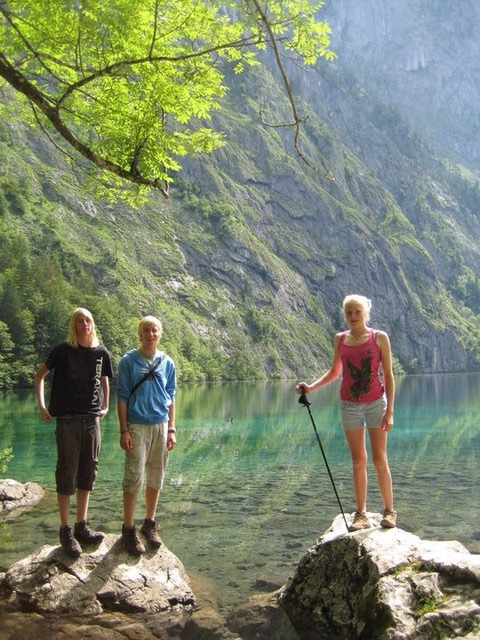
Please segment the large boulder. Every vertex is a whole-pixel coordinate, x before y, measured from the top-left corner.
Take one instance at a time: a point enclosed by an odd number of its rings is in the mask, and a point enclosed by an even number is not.
[[[199,638],[217,639],[238,638],[224,627],[225,621],[210,607],[200,607],[192,590],[189,579],[180,560],[164,546],[155,551],[149,551],[138,559],[128,555],[118,535],[108,534],[99,545],[87,547],[78,559],[69,558],[60,547],[43,546],[27,558],[13,564],[0,578],[0,640],[27,640],[42,637],[58,638],[116,640],[123,638],[137,638],[142,640],[150,638],[193,640]]]
[[[331,527],[304,556],[287,582],[277,594],[279,604],[288,616],[301,640],[420,640],[464,638],[479,640],[480,636],[480,556],[470,554],[466,548],[458,542],[427,541],[398,528],[386,530],[379,527],[379,515],[369,514],[376,526],[356,533],[346,533],[343,517],[337,517]]]
[[[136,559],[126,553],[118,536],[109,534],[98,547],[88,549],[76,560],[67,557],[59,547],[44,546],[29,557],[12,565],[5,574],[0,574],[0,640],[36,640],[40,637],[102,640],[333,640],[480,640],[480,556],[471,554],[458,542],[426,541],[401,529],[381,530],[378,515],[370,514],[374,527],[355,533],[347,533],[343,517],[337,517],[328,531],[308,550],[284,586],[269,594],[256,595],[233,608],[226,623],[212,602],[207,600],[201,582],[197,583],[200,600],[195,596],[181,562],[166,547]]]
[[[12,479],[0,479],[0,522],[15,516],[32,507],[42,499],[45,493],[41,486],[33,482],[21,483]]]
[[[177,607],[192,609],[196,603],[182,564],[164,545],[156,552],[136,558],[127,554],[118,535],[109,534],[97,547],[75,559],[66,555],[61,548],[45,545],[28,557],[13,564],[5,574],[1,587],[5,601],[16,608],[42,613],[97,614],[109,611],[154,613],[173,609]]]

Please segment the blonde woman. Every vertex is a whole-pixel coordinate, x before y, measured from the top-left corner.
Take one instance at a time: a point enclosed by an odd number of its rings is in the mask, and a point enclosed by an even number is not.
[[[343,302],[343,312],[349,330],[336,334],[334,341],[334,354],[331,369],[310,385],[302,381],[296,385],[296,393],[310,393],[334,381],[342,374],[340,393],[342,422],[353,463],[353,475],[356,509],[350,531],[360,530],[371,526],[366,510],[367,494],[367,455],[365,431],[368,430],[373,460],[384,507],[380,526],[387,528],[395,527],[397,518],[393,503],[392,479],[387,456],[387,437],[393,426],[395,389],[390,342],[387,333],[367,327],[370,317],[371,301],[363,295],[348,295]]]
[[[93,315],[86,309],[77,307],[71,315],[67,341],[55,346],[37,372],[35,378],[36,393],[43,421],[50,422],[56,417],[56,435],[57,453],[56,484],[61,526],[59,534],[62,548],[71,557],[77,558],[82,550],[80,543],[96,543],[103,539],[104,533],[91,530],[88,520],[88,510],[90,494],[93,489],[98,470],[98,458],[101,440],[99,422],[107,414],[109,406],[109,380],[113,375],[110,353],[98,342]],[[54,371],[48,408],[45,402],[44,381],[50,371]],[[76,522],[73,532],[70,523],[70,496],[76,494]]]

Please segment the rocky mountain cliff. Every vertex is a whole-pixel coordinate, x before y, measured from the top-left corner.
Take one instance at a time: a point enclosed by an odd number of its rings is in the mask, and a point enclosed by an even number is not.
[[[466,28],[467,15],[475,24],[480,15],[478,6],[455,8],[420,2],[381,3],[329,2],[324,16],[333,26],[332,44],[338,55],[336,63],[319,65],[315,71],[290,65],[289,71],[296,94],[301,96],[303,114],[308,116],[303,144],[321,167],[320,153],[326,159],[336,182],[324,180],[285,154],[292,142],[287,130],[267,130],[258,125],[258,103],[269,105],[278,121],[282,121],[282,96],[270,77],[240,78],[239,95],[230,96],[228,122],[221,122],[230,135],[230,146],[217,157],[217,163],[187,168],[186,178],[202,186],[208,193],[226,193],[235,183],[236,203],[257,235],[298,279],[290,290],[272,294],[297,317],[305,315],[331,335],[332,327],[342,326],[338,308],[344,295],[353,291],[364,292],[374,300],[374,321],[390,332],[395,353],[406,371],[450,371],[477,368],[478,334],[474,326],[479,310],[478,276],[480,229],[478,216],[480,205],[475,127],[480,115],[476,64],[478,47],[471,30]],[[249,129],[248,139],[229,125],[234,114],[241,131]],[[309,305],[312,298],[321,304],[324,317]],[[256,270],[254,254],[242,269]],[[455,94],[463,98],[452,102],[447,96]],[[424,50],[431,52],[430,58],[421,57]],[[422,58],[422,65],[411,62]]]
[[[392,108],[435,146],[439,152],[454,161],[469,167],[478,174],[480,163],[480,139],[477,133],[480,119],[480,68],[475,61],[479,59],[478,31],[480,24],[480,7],[475,0],[467,0],[460,3],[449,0],[382,2],[371,1],[359,3],[354,0],[344,0],[340,2],[327,2],[325,15],[332,28],[332,46],[341,53],[341,64],[353,72],[365,88],[384,104]]]
[[[314,376],[329,364],[334,333],[344,326],[339,309],[344,295],[358,291],[373,300],[372,324],[389,331],[397,370],[431,372],[478,370],[480,361],[478,318],[480,307],[478,271],[480,249],[478,124],[479,114],[476,24],[480,11],[472,0],[459,8],[452,2],[388,2],[340,0],[327,4],[323,17],[331,22],[337,61],[306,70],[288,63],[293,88],[306,121],[301,147],[320,168],[324,159],[336,180],[326,180],[295,156],[292,129],[262,125],[259,109],[267,121],[279,124],[288,118],[284,91],[267,57],[266,65],[229,78],[232,88],[217,119],[229,143],[220,151],[200,161],[186,163],[169,202],[155,196],[139,211],[101,201],[81,191],[82,174],[72,170],[45,140],[23,129],[4,128],[1,138],[4,235],[14,229],[27,243],[34,265],[49,264],[45,277],[60,271],[66,299],[92,308],[101,319],[102,338],[117,358],[136,336],[131,319],[147,312],[159,314],[165,321],[165,345],[180,364],[181,378],[190,380]],[[15,339],[15,313],[0,316]],[[42,342],[32,337],[33,349],[42,357],[47,329]],[[1,303],[11,304],[3,288]],[[17,204],[20,190],[24,205]]]

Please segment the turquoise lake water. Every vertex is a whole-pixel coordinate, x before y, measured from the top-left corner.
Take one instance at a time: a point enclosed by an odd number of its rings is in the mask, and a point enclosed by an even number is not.
[[[199,577],[218,597],[220,607],[227,607],[255,593],[282,585],[306,550],[328,528],[339,509],[306,408],[299,405],[291,383],[240,383],[179,387],[177,398],[178,446],[172,454],[158,510],[160,532],[167,547],[181,559],[188,573]],[[410,376],[397,379],[395,426],[389,437],[389,455],[400,527],[428,539],[461,541],[472,553],[480,553],[480,464],[480,374],[460,375]],[[58,518],[54,479],[56,453],[53,425],[41,422],[33,392],[10,392],[0,396],[0,448],[13,446],[14,457],[4,475],[22,482],[37,481],[46,491],[46,496],[35,508],[0,525],[0,571],[45,544],[58,545]],[[123,455],[119,445],[114,396],[110,415],[102,424],[102,447],[97,485],[91,499],[90,519],[93,526],[111,534],[121,532]],[[348,513],[354,510],[350,457],[340,424],[337,384],[311,395],[311,409],[344,510]],[[369,461],[369,511],[379,511],[381,507],[373,466]],[[137,507],[138,522],[142,519],[144,502],[141,498]]]

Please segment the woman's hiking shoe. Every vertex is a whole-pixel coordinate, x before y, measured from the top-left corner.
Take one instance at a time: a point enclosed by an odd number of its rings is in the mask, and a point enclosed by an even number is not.
[[[145,536],[150,545],[154,548],[159,548],[162,544],[162,540],[157,531],[157,524],[155,520],[145,519],[143,524],[140,530]]]
[[[105,535],[103,532],[97,532],[92,530],[89,525],[89,521],[82,521],[75,524],[74,531],[74,538],[81,543],[89,544],[98,543],[104,539]]]
[[[352,524],[347,528],[351,532],[358,531],[364,529],[370,528],[372,526],[366,512],[360,512],[356,511],[354,517]]]
[[[123,525],[122,528],[122,539],[126,549],[128,553],[137,557],[145,553],[145,547],[139,537],[135,526],[130,528]]]
[[[381,527],[386,528],[392,528],[396,527],[397,516],[397,512],[393,510],[388,509],[384,509],[382,513],[383,517],[380,523]]]
[[[60,542],[63,549],[65,553],[69,556],[74,558],[78,558],[81,554],[82,550],[79,544],[75,538],[73,534],[71,526],[67,525],[60,527],[59,534]]]

